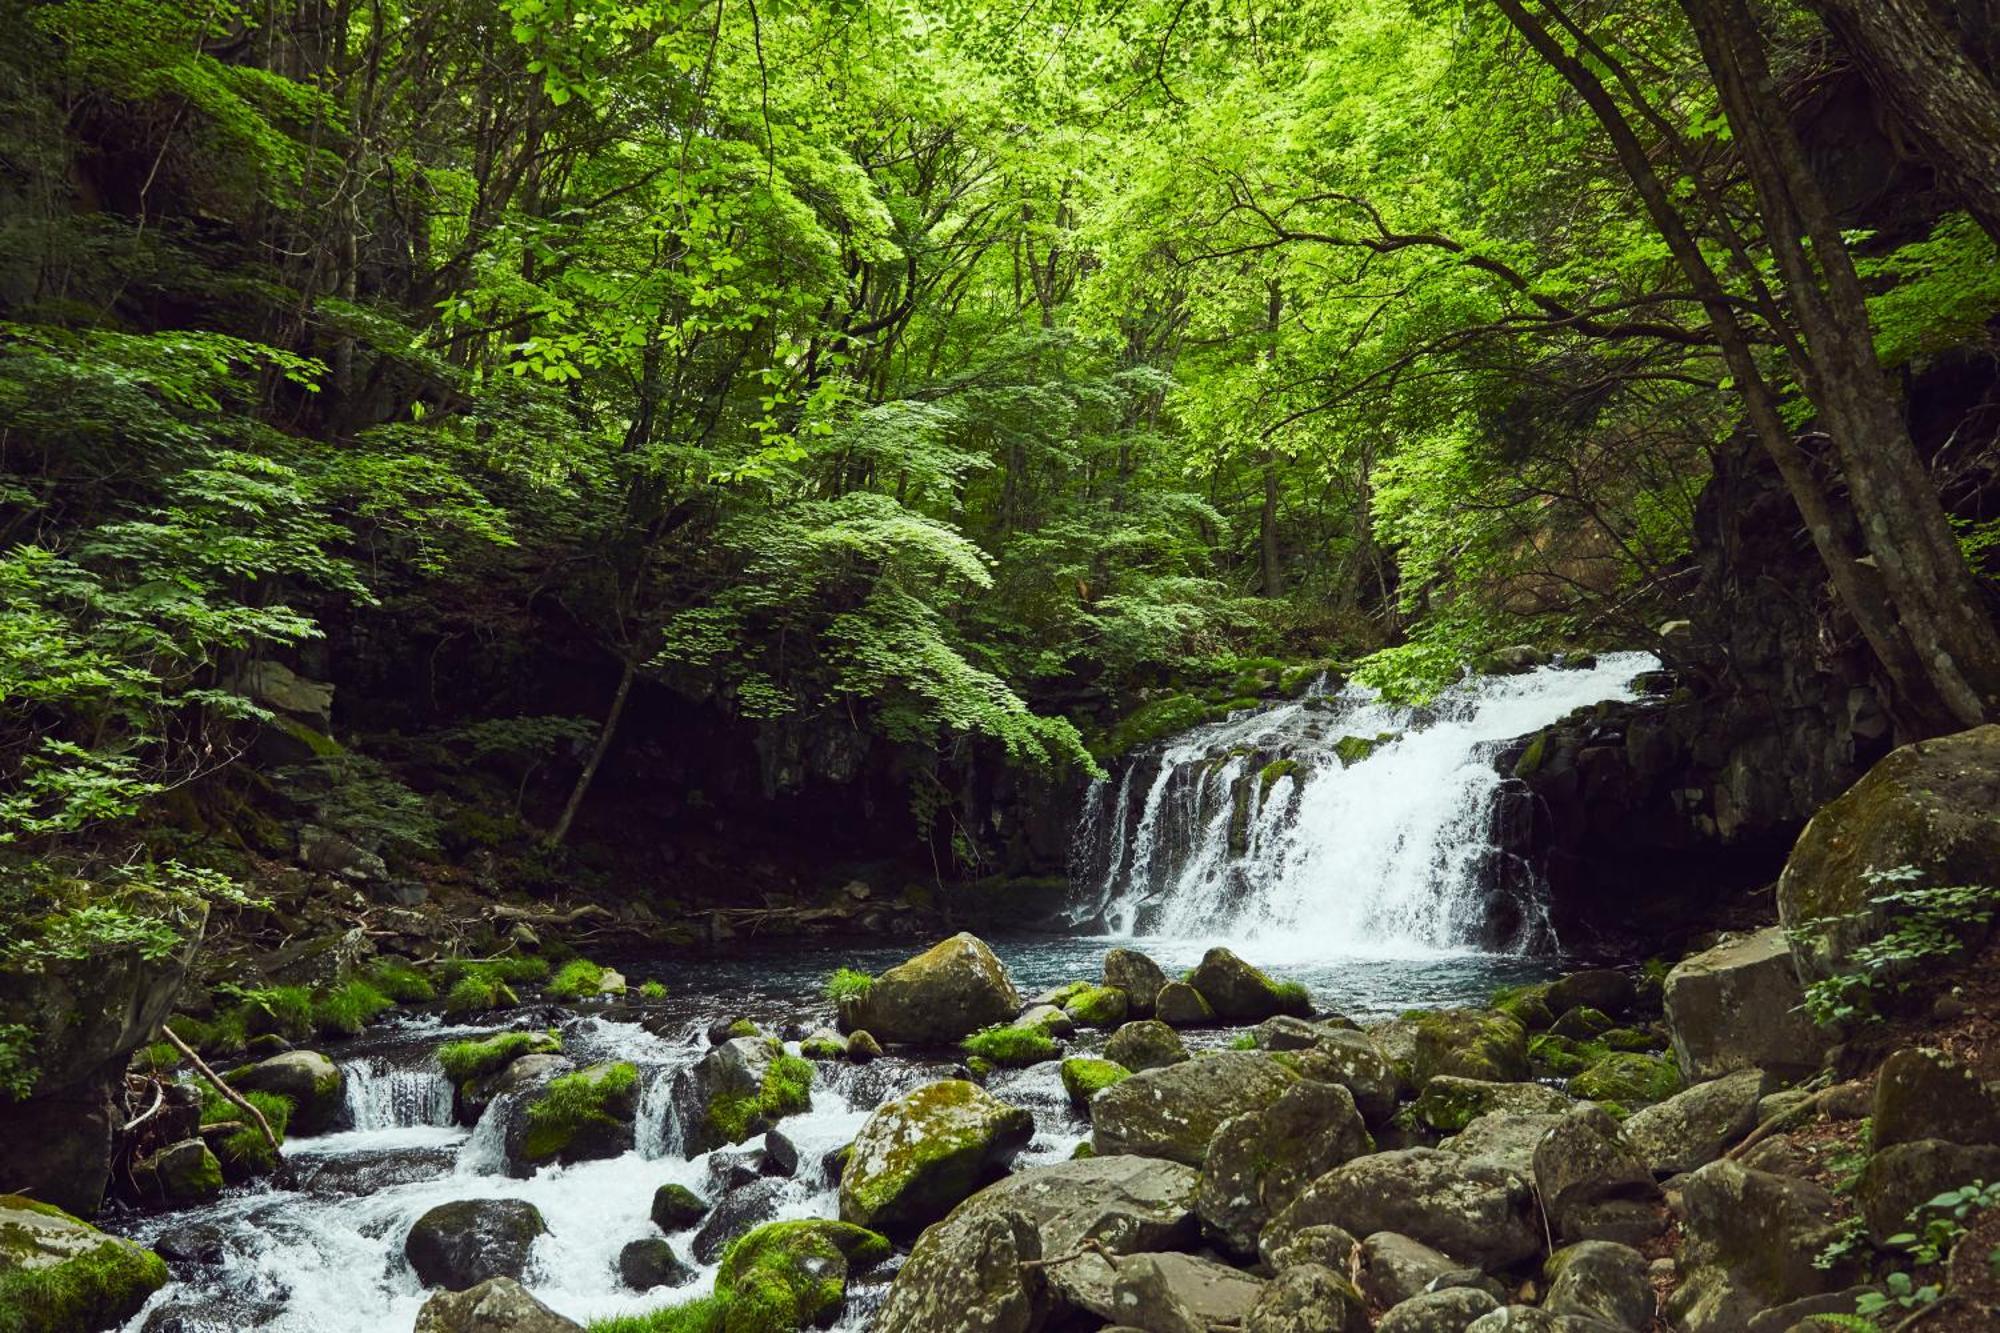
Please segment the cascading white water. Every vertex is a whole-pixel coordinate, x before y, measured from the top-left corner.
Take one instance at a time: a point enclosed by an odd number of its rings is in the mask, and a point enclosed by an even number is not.
[[[1358,686],[1242,714],[1183,734],[1093,787],[1077,830],[1076,864],[1090,892],[1076,919],[1098,921],[1110,934],[1238,941],[1254,947],[1261,959],[1418,956],[1474,948],[1518,949],[1553,944],[1531,893],[1496,930],[1493,889],[1495,801],[1503,782],[1493,760],[1503,745],[1595,702],[1633,697],[1632,680],[1658,663],[1647,653],[1608,654],[1588,669],[1544,667],[1516,676],[1472,678],[1453,687],[1424,710],[1388,705]]]
[[[430,1067],[400,1067],[383,1056],[350,1061],[342,1066],[346,1107],[353,1130],[362,1132],[425,1126],[442,1127],[452,1125],[453,1088],[440,1070]]]

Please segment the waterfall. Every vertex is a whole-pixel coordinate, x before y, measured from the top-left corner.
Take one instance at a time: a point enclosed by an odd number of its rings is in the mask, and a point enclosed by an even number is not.
[[[1516,676],[1469,678],[1421,709],[1391,705],[1357,685],[1233,715],[1128,758],[1121,772],[1093,784],[1074,836],[1072,864],[1080,889],[1074,921],[1116,935],[1235,941],[1254,946],[1261,959],[1416,956],[1470,949],[1520,951],[1553,947],[1537,884],[1507,874],[1493,828],[1503,778],[1493,761],[1507,743],[1598,701],[1633,698],[1632,679],[1658,663],[1648,654],[1620,652],[1585,668],[1544,667]]]
[[[342,1064],[346,1107],[353,1130],[367,1131],[424,1126],[448,1126],[452,1124],[453,1094],[449,1081],[434,1068],[399,1066],[376,1056]]]

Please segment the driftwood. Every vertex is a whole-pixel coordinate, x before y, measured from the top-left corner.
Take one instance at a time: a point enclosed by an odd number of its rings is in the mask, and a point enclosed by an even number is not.
[[[274,1160],[282,1162],[281,1144],[263,1114],[257,1107],[228,1085],[201,1059],[199,1055],[169,1028],[162,1024],[161,1033],[193,1066],[203,1079],[207,1082],[225,1099],[244,1112],[260,1131],[270,1147]]]

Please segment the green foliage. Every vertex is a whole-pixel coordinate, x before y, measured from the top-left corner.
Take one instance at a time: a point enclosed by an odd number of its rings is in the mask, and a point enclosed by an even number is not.
[[[874,979],[871,975],[844,966],[837,969],[829,978],[823,990],[826,998],[837,1003],[844,1000],[859,999],[865,996],[872,987]]]
[[[369,965],[364,978],[378,990],[396,1003],[403,1004],[428,1002],[436,998],[436,991],[431,981],[412,965],[400,959],[382,958]]]
[[[1914,1208],[1907,1216],[1916,1229],[1890,1236],[1885,1243],[1888,1248],[1901,1250],[1918,1269],[1932,1267],[1945,1261],[1968,1230],[1967,1222],[1975,1214],[2000,1203],[2000,1185],[1977,1181],[1943,1192]],[[1883,1280],[1884,1291],[1863,1293],[1857,1300],[1856,1315],[1871,1318],[1898,1311],[1913,1311],[1935,1303],[1943,1291],[1939,1282],[1920,1282],[1907,1271],[1890,1272]],[[1995,1270],[2000,1273],[2000,1254],[1995,1255]]]
[[[303,986],[246,987],[233,983],[226,983],[217,990],[217,995],[234,1001],[245,1032],[250,1035],[273,1033],[295,1042],[302,1042],[311,1038],[316,1030],[313,991]]]
[[[231,1175],[267,1174],[277,1169],[278,1162],[262,1132],[236,1105],[208,1087],[204,1087],[200,1124],[205,1126],[236,1122],[240,1127],[227,1133],[218,1143],[211,1140],[210,1145]],[[261,1113],[282,1147],[294,1107],[292,1100],[281,1095],[258,1091],[246,1091],[239,1095]]]
[[[528,1127],[522,1142],[522,1151],[531,1162],[554,1159],[579,1134],[592,1125],[615,1126],[619,1121],[606,1110],[607,1104],[632,1092],[638,1081],[638,1070],[633,1064],[622,1062],[603,1067],[587,1069],[554,1078],[527,1108]]]
[[[966,1055],[981,1058],[996,1066],[1005,1068],[1022,1067],[1056,1058],[1058,1051],[1057,1043],[1040,1027],[1002,1025],[988,1027],[966,1037],[960,1045]]]
[[[519,1003],[518,997],[510,985],[492,973],[482,970],[467,972],[450,985],[445,997],[444,1008],[448,1015],[463,1015],[514,1006]]]
[[[314,1028],[321,1037],[350,1037],[360,1035],[367,1024],[394,1007],[396,1002],[370,982],[356,978],[314,995],[311,1005],[311,1015]]]
[[[27,1025],[10,1023],[0,1025],[0,1093],[13,1100],[23,1099],[31,1093],[40,1072],[34,1063],[35,1035]]]
[[[641,1000],[651,1003],[655,1003],[666,999],[669,993],[665,984],[656,979],[649,978],[637,988],[637,994]]]
[[[523,1055],[561,1052],[561,1041],[556,1032],[552,1030],[546,1033],[506,1032],[486,1038],[460,1040],[447,1043],[437,1050],[437,1058],[447,1077],[457,1084],[496,1072]]]
[[[587,960],[579,958],[566,962],[546,984],[545,991],[552,998],[569,1001],[575,1001],[598,995],[606,969]]]
[[[1869,896],[1870,912],[1804,922],[1795,931],[1808,934],[1871,918],[1876,912],[1886,916],[1890,924],[1882,934],[1847,953],[1845,970],[1806,986],[1803,1008],[1816,1024],[1829,1025],[1879,1021],[1883,1003],[1929,983],[1940,966],[1964,953],[1969,936],[2000,912],[2000,886],[1972,885],[1932,887],[1899,887]],[[1912,866],[1868,870],[1863,876],[1872,887],[1891,885],[1913,886],[1925,876]]]

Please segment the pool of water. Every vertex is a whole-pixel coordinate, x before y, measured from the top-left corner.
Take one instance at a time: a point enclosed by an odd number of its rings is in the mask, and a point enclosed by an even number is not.
[[[713,1281],[710,1267],[689,1287],[640,1293],[621,1286],[617,1253],[629,1241],[658,1234],[647,1214],[656,1187],[678,1181],[707,1196],[709,1156],[681,1153],[666,1093],[673,1077],[707,1050],[705,1028],[718,1017],[748,1017],[773,1032],[798,1032],[833,1020],[823,984],[838,965],[877,973],[914,953],[912,945],[870,942],[742,944],[723,956],[607,954],[633,984],[657,978],[670,992],[656,1005],[528,1006],[463,1026],[420,1014],[403,1015],[358,1040],[325,1048],[346,1072],[352,1129],[286,1144],[294,1178],[286,1189],[261,1183],[232,1189],[206,1208],[110,1219],[108,1227],[173,1252],[174,1281],[125,1327],[132,1333],[402,1333],[426,1296],[402,1256],[403,1240],[418,1216],[440,1203],[471,1198],[521,1198],[536,1204],[550,1229],[538,1243],[528,1284],[550,1306],[579,1321],[652,1309],[697,1295]],[[642,1070],[641,1106],[634,1150],[615,1160],[549,1168],[524,1181],[502,1172],[492,1116],[471,1130],[450,1123],[450,1090],[432,1054],[446,1039],[550,1022],[561,1028],[572,1060],[629,1060]],[[1269,972],[1307,985],[1318,1008],[1364,1021],[1413,1007],[1479,1003],[1497,986],[1553,975],[1555,962],[1463,952],[1274,963]],[[812,1111],[784,1120],[781,1131],[799,1147],[801,1168],[773,1199],[773,1217],[832,1216],[838,1199],[822,1172],[823,1159],[853,1138],[874,1106],[952,1071],[951,1060],[893,1055],[867,1066],[818,1064]],[[1118,943],[1144,949],[1172,974],[1199,961],[1205,941],[1042,936],[991,941],[1025,996],[1072,979],[1099,976],[1104,952]],[[1054,1063],[994,1075],[988,1090],[1035,1113],[1038,1130],[1022,1164],[1066,1159],[1089,1128],[1066,1104]],[[863,1330],[881,1295],[886,1273],[857,1284],[841,1328]],[[1074,1054],[1098,1049],[1104,1034],[1086,1033],[1070,1044]],[[1191,1046],[1222,1044],[1230,1032],[1188,1033]],[[669,1237],[683,1258],[689,1258],[689,1235]]]

